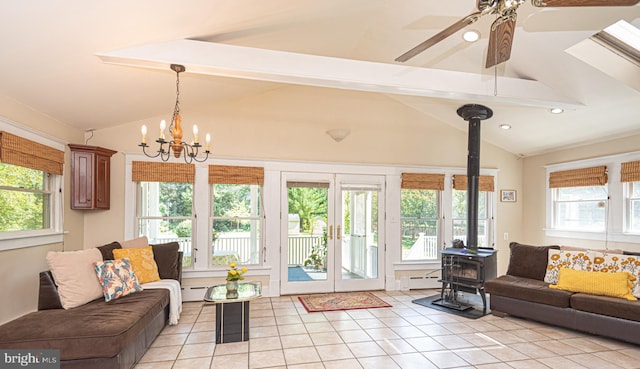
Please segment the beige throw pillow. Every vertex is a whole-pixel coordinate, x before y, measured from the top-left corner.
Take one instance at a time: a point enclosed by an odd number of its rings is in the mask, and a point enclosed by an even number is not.
[[[123,249],[140,248],[149,246],[148,238],[145,236],[141,236],[143,237],[136,238],[134,239],[121,242],[120,243]]]
[[[46,259],[57,286],[61,303],[64,309],[68,309],[82,305],[98,298],[103,297],[102,287],[96,275],[93,263],[102,261],[102,253],[96,248],[85,250],[61,252],[48,252]]]

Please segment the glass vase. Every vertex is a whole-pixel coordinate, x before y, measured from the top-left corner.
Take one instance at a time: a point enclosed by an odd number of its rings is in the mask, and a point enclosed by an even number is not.
[[[226,284],[226,298],[229,299],[237,299],[238,297],[238,282],[237,280],[233,280],[231,281],[227,281]]]

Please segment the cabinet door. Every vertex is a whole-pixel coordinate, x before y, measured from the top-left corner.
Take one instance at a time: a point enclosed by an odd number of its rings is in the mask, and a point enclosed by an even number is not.
[[[93,193],[94,189],[93,174],[93,165],[94,155],[91,153],[76,151],[78,152],[72,152],[72,183],[71,190],[72,194],[71,205],[71,209],[91,209],[93,206]]]
[[[95,195],[95,207],[99,209],[110,209],[110,157],[100,155],[96,155],[96,164],[95,168],[96,172]]]

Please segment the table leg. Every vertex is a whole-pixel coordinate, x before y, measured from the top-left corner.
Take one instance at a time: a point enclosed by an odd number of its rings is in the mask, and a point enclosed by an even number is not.
[[[249,301],[245,301],[243,302],[217,303],[216,306],[216,343],[240,342],[249,340]]]

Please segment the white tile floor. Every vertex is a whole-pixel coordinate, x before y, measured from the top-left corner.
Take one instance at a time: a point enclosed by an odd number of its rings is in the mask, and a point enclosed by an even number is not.
[[[498,318],[489,315],[475,321],[411,303],[413,299],[433,295],[437,291],[412,291],[408,292],[374,292],[390,304],[391,308],[308,313],[295,296],[264,298],[251,302],[251,338],[249,342],[215,344],[215,307],[198,302],[185,303],[179,325],[166,327],[137,365],[135,369],[256,369],[261,368],[286,369],[400,369],[470,368],[640,368],[640,347],[617,341],[566,330],[511,317]]]

